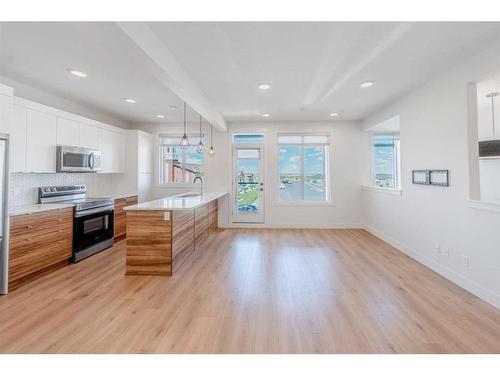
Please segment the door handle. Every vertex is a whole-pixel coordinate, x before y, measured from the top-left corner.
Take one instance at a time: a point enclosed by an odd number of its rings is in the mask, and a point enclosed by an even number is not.
[[[89,155],[89,165],[90,169],[93,169],[94,167],[94,155],[95,154],[91,153]]]

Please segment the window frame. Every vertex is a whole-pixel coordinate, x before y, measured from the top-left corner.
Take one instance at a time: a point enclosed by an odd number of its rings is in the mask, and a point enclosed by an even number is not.
[[[277,144],[277,180],[278,184],[277,199],[277,205],[290,206],[318,206],[333,205],[332,196],[332,173],[331,169],[332,163],[332,143],[331,141],[332,137],[331,133],[318,131],[319,132],[296,132],[298,133],[289,132],[277,133],[276,146]],[[300,187],[302,200],[293,201],[286,201],[281,199],[281,195],[279,189],[281,183],[280,176],[280,148],[283,146],[300,147],[300,176],[301,182]],[[324,147],[325,149],[324,153],[325,195],[325,200],[308,200],[304,199],[304,184],[305,180],[304,175],[304,147]],[[299,136],[303,138],[309,136],[323,136],[327,137],[327,141],[324,143],[280,143],[280,136]]]
[[[162,182],[163,170],[164,167],[162,157],[162,147],[167,145],[163,145],[161,139],[164,138],[177,138],[181,139],[183,135],[178,133],[162,133],[158,134],[157,155],[157,166],[156,171],[158,175],[156,179],[157,187],[191,187],[194,185],[192,183],[184,182]],[[206,153],[206,149],[203,154],[203,158],[201,166],[202,171],[201,173],[203,176],[205,171]],[[198,133],[188,133],[187,135],[190,140],[194,138],[199,140],[200,134]],[[185,155],[183,155],[184,159],[182,163],[182,168],[184,172],[185,166]],[[204,133],[202,133],[202,138],[206,146],[206,138]],[[177,147],[174,143],[171,147]],[[195,148],[197,144],[196,141],[196,145],[190,146]]]
[[[371,170],[370,179],[370,183],[369,187],[375,189],[398,191],[402,191],[401,182],[401,157],[400,132],[371,132],[370,137],[370,142],[369,146],[370,148]],[[393,158],[394,165],[393,170],[394,179],[395,183],[395,187],[385,187],[377,186],[375,183],[376,178],[375,173],[375,149],[374,144],[376,136],[382,136],[391,137],[396,140],[394,148],[395,158]]]

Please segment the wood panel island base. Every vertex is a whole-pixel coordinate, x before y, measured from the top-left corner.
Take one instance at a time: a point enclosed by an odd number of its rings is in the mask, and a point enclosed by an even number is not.
[[[126,275],[160,275],[171,276],[175,271],[194,251],[202,248],[203,242],[212,231],[217,230],[218,200],[228,193],[206,193],[202,195],[189,193],[130,206],[125,208],[127,220],[126,231]]]

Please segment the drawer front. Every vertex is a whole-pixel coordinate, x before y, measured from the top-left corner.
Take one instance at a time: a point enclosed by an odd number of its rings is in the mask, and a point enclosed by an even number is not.
[[[10,249],[10,259],[14,259],[20,256],[34,248],[57,242],[61,240],[68,240],[72,241],[72,231],[73,227],[71,222],[65,222],[64,225],[53,227],[43,231],[37,231],[24,233],[20,235],[12,236],[9,243]]]
[[[61,262],[70,258],[72,254],[73,224],[73,208],[66,208],[68,209],[53,210],[40,213],[15,216],[11,217],[9,269],[9,280],[14,281],[35,274],[47,267]]]
[[[49,243],[41,243],[26,250],[22,255],[10,259],[9,264],[9,279],[12,281],[16,280],[34,273],[44,268],[70,258],[72,254],[72,240],[67,238]]]
[[[31,230],[35,232],[45,230],[50,226],[57,225],[67,221],[72,222],[73,218],[73,208],[64,208],[66,209],[61,209],[32,214],[17,215],[10,218],[10,227],[11,235],[15,236],[18,234],[23,233],[27,230]]]

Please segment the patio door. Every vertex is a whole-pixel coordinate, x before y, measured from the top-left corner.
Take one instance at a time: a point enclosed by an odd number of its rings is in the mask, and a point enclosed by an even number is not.
[[[233,210],[233,222],[256,223],[264,223],[264,193],[263,144],[235,144],[233,147]]]

